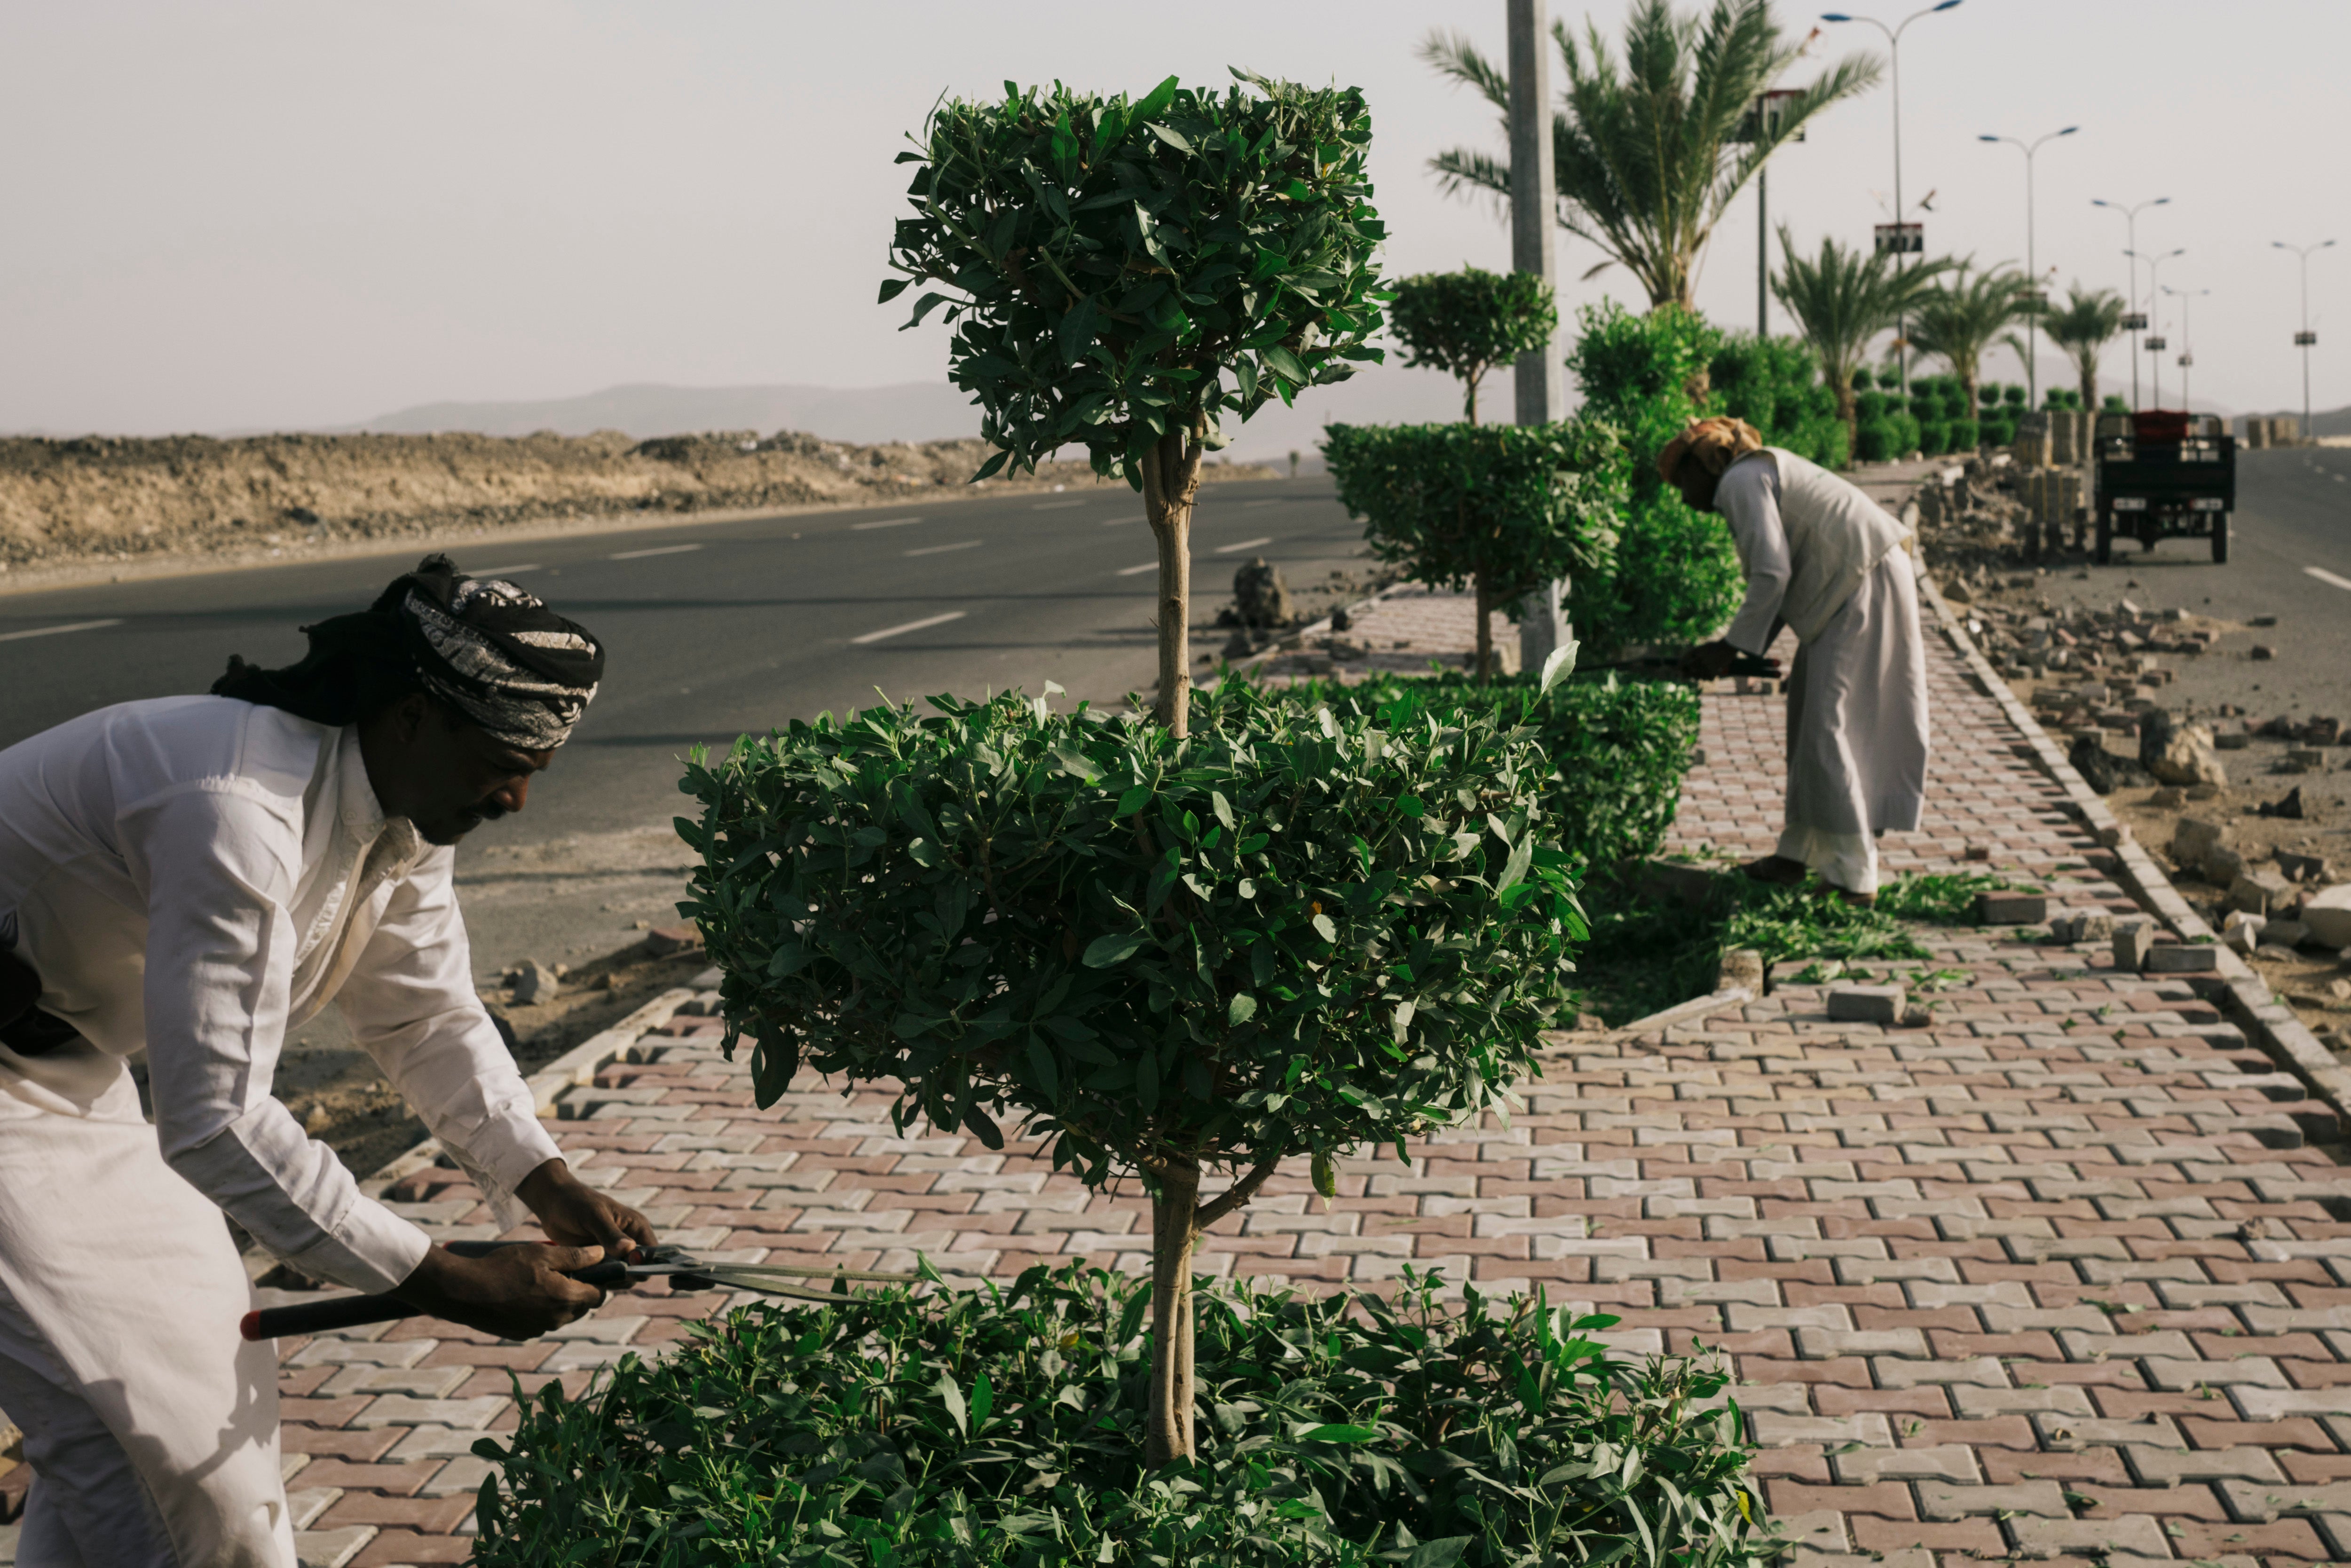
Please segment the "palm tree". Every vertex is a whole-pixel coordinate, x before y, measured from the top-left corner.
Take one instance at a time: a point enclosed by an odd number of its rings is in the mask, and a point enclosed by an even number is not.
[[[1975,411],[1981,356],[2011,325],[2024,319],[2032,310],[2030,280],[2011,267],[1976,273],[1970,261],[1960,261],[1949,282],[1937,284],[1910,313],[1908,337],[1911,347],[1943,359],[1961,384],[1968,411]]]
[[[1774,152],[1822,109],[1875,85],[1881,70],[1874,56],[1850,56],[1781,104],[1761,124],[1752,113],[1761,95],[1794,63],[1802,47],[1786,44],[1765,0],[1718,0],[1705,17],[1676,16],[1666,0],[1637,0],[1625,26],[1623,70],[1594,26],[1580,45],[1562,21],[1552,28],[1568,77],[1562,110],[1552,119],[1559,224],[1606,253],[1595,273],[1613,262],[1626,267],[1648,292],[1652,308],[1691,305],[1695,272],[1710,234],[1727,206]],[[1475,88],[1508,118],[1508,75],[1458,35],[1431,34],[1420,55],[1441,74]],[[1447,194],[1509,194],[1508,160],[1457,149],[1430,161]]]
[[[2120,295],[2104,288],[2085,293],[2078,283],[2069,285],[2065,308],[2042,316],[2040,326],[2047,337],[2068,355],[2077,370],[2083,408],[2095,412],[2097,408],[2097,371],[2102,347],[2120,333],[2125,304]]]
[[[1903,267],[1890,255],[1860,253],[1824,236],[1816,258],[1808,260],[1796,253],[1791,230],[1784,225],[1779,230],[1784,266],[1771,280],[1774,295],[1793,317],[1819,359],[1825,382],[1835,395],[1837,413],[1852,435],[1856,423],[1852,376],[1876,334],[1893,326],[1905,312],[1915,312],[1950,265],[1942,259]]]

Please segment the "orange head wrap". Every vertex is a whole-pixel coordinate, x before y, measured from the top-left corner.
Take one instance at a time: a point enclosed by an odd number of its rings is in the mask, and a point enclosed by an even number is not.
[[[1684,456],[1695,457],[1708,472],[1719,477],[1737,457],[1760,450],[1763,444],[1760,434],[1752,426],[1732,416],[1717,416],[1691,422],[1660,451],[1657,461],[1659,474],[1668,484],[1673,483]]]

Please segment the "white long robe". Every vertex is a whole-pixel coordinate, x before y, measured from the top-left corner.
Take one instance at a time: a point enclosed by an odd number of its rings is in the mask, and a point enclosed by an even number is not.
[[[339,997],[355,1036],[512,1223],[514,1186],[558,1152],[478,996],[452,884],[453,852],[421,844],[408,822],[385,818],[368,780],[355,734],[229,699],[186,696],[105,708],[0,751],[0,942],[40,974],[43,1009],[73,1023],[84,1042],[29,1059],[0,1046],[0,1404],[23,1429],[34,1474],[21,1549],[24,1563],[294,1568],[280,1469],[274,1346],[241,1343],[237,1328],[251,1294],[222,1213],[305,1270],[363,1290],[388,1290],[407,1276],[429,1246],[422,1230],[363,1194],[331,1150],[308,1137],[270,1088],[286,1031]],[[124,1059],[146,1051],[157,1124],[147,1124]]]
[[[1809,638],[1801,637],[1790,674],[1787,722],[1788,786],[1779,855],[1810,865],[1826,882],[1856,893],[1874,894],[1880,884],[1876,838],[1886,831],[1913,831],[1920,822],[1928,735],[1925,655],[1912,563],[1898,544],[1860,569],[1857,583]],[[1782,507],[1820,504],[1826,481],[1867,498],[1833,476],[1818,474],[1796,495],[1782,486],[1776,455],[1767,449],[1733,462],[1719,483],[1715,506],[1729,522],[1748,579],[1747,595],[1725,639],[1748,653],[1763,653],[1776,633],[1792,581],[1800,575],[1790,536],[1823,538],[1822,528],[1790,528]],[[1831,496],[1834,504],[1851,506],[1851,497]]]

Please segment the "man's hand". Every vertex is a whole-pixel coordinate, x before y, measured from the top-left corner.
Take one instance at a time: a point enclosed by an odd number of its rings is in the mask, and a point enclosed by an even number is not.
[[[1680,662],[1680,672],[1685,677],[1700,680],[1719,679],[1728,674],[1738,653],[1727,641],[1716,641],[1693,647],[1685,653]]]
[[[508,1340],[528,1340],[582,1318],[604,1301],[605,1291],[564,1276],[602,1260],[602,1249],[527,1244],[500,1248],[480,1258],[463,1257],[434,1245],[417,1267],[392,1294],[428,1314]]]
[[[641,1245],[653,1245],[656,1234],[643,1215],[584,1184],[569,1172],[567,1163],[558,1157],[535,1169],[518,1186],[516,1194],[531,1210],[553,1241],[577,1247],[598,1247],[615,1257],[628,1257]]]

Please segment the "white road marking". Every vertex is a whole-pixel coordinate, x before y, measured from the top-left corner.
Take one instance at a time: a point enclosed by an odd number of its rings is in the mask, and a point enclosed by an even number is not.
[[[525,563],[481,569],[476,570],[470,574],[477,579],[504,577],[544,569],[540,563]]]
[[[1061,509],[1083,506],[1089,503],[1083,499],[1067,500],[1035,504],[1032,510]]]
[[[2351,591],[2351,580],[2314,566],[2309,566],[2304,569],[2306,574],[2337,588]],[[60,628],[67,631],[72,628]]]
[[[851,639],[852,644],[867,644],[949,622],[962,618],[968,612],[958,611],[937,615],[871,632]]]
[[[1116,574],[1123,577],[1128,577],[1156,570],[1159,563],[1155,561],[1134,567],[1119,570]]]
[[[1120,526],[1147,520],[1131,517],[1123,517],[1104,520],[1102,526]]]
[[[899,527],[921,522],[925,519],[920,517],[905,517],[888,519],[862,522],[852,525],[852,531],[862,531]]]
[[[122,624],[120,617],[55,625],[29,630],[0,633],[0,642],[19,640],[110,627]]]
[[[902,552],[908,558],[919,557],[960,550],[978,547],[983,544],[984,540],[971,540],[957,543],[912,549]]]
[[[1246,507],[1253,507],[1271,505],[1283,504],[1287,497],[1276,497],[1274,498],[1262,498],[1248,500],[1241,504]]]
[[[1217,547],[1213,553],[1231,553],[1259,547],[1274,542],[1270,536]]]
[[[653,548],[616,553],[607,558],[615,561],[621,561],[695,551],[698,550],[704,547],[697,543]]]

